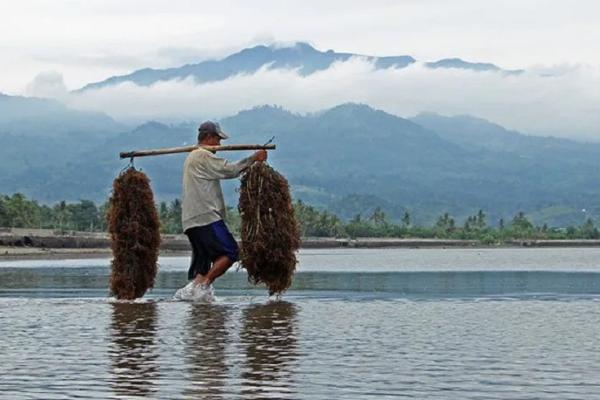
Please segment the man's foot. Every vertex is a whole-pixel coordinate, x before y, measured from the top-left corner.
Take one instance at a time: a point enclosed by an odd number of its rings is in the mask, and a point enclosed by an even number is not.
[[[174,299],[178,300],[189,301],[205,302],[209,302],[214,300],[214,293],[212,285],[200,284],[196,284],[196,280],[190,282],[184,287],[175,292]]]
[[[214,300],[214,291],[212,285],[206,284],[201,284],[199,285],[194,285],[193,291],[193,297],[192,301],[206,302],[210,302]]]
[[[179,300],[189,300],[193,297],[194,281],[192,281],[182,288],[178,289],[174,295],[174,299]]]
[[[212,282],[210,282],[210,279],[205,275],[197,274],[193,281],[195,286],[210,286]]]

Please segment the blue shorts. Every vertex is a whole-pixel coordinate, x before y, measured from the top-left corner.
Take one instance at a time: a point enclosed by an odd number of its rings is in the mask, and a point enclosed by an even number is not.
[[[194,279],[197,274],[206,275],[210,269],[213,262],[218,258],[225,255],[233,262],[237,261],[239,256],[239,249],[237,243],[225,224],[221,219],[208,225],[189,228],[185,232],[190,242],[192,249],[192,255],[191,264],[188,273],[188,279]]]

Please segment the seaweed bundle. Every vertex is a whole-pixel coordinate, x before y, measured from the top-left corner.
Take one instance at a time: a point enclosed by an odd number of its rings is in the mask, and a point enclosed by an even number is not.
[[[143,296],[148,289],[153,287],[157,271],[157,261],[160,242],[160,235],[159,231],[160,223],[148,177],[143,173],[130,167],[116,178],[113,183],[113,191],[110,201],[107,216],[108,227],[113,255],[110,283],[111,293],[119,299],[134,299]]]
[[[300,245],[300,236],[297,222],[295,217],[287,180],[272,168],[264,163],[255,163],[246,171],[241,181],[239,207],[241,218],[241,236],[242,242],[240,256],[242,267],[246,269],[249,275],[249,280],[255,284],[263,283],[267,286],[270,295],[279,294],[288,289],[291,284],[297,261],[295,254]]]

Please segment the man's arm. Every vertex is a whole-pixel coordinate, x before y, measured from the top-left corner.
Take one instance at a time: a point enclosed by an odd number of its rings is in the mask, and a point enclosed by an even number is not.
[[[203,165],[202,171],[206,179],[229,179],[237,177],[247,168],[256,161],[265,161],[267,158],[267,154],[265,150],[259,150],[251,156],[243,159],[235,163],[230,162],[222,158],[211,155],[206,157],[206,159]]]

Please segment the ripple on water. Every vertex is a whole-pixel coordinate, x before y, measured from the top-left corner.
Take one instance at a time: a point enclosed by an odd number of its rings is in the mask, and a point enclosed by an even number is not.
[[[122,302],[107,298],[107,260],[57,262],[55,266],[0,263],[0,399],[130,398],[299,399],[367,398],[488,399],[597,399],[600,392],[600,343],[597,332],[600,321],[600,275],[597,264],[599,250],[563,249],[559,251],[461,250],[403,251],[317,251],[301,253],[301,267],[294,286],[283,301],[267,301],[263,290],[250,290],[244,274],[227,274],[219,283],[216,303],[196,304],[171,301],[174,290],[184,282],[187,259],[163,259],[156,289],[140,301]]]
[[[0,299],[0,355],[0,398],[224,398],[302,398],[375,398],[409,396],[420,398],[562,399],[567,398],[594,399],[600,392],[600,342],[596,336],[600,321],[600,303],[594,299],[452,299],[365,299],[350,301],[344,298],[293,297],[292,301],[267,302],[260,297],[222,296],[213,304],[194,304],[169,301],[117,302],[100,299]]]

